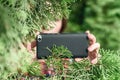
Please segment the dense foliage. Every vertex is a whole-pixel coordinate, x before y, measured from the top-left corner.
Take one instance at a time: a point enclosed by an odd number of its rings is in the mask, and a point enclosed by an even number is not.
[[[69,61],[63,61],[59,56],[55,57],[49,56],[47,60],[46,60],[48,67],[52,67],[52,68],[54,67],[55,68],[55,72],[54,76],[45,77],[47,76],[42,74],[41,75],[40,68],[38,67],[42,66],[38,63],[40,62],[35,62],[31,64],[28,68],[28,71],[29,75],[21,74],[11,74],[13,75],[9,76],[9,79],[17,79],[15,78],[22,79],[20,78],[29,79],[27,80],[32,79],[36,79],[34,80],[38,79],[51,80],[60,80],[64,78],[66,79],[64,80],[118,80],[120,79],[119,75],[120,77],[120,62],[119,64],[120,56],[120,51],[113,51],[101,49],[100,52],[100,53],[102,56],[103,57],[99,58],[99,62],[95,65],[90,64],[88,60],[86,59],[83,60],[79,62],[75,62],[73,59],[73,62]],[[66,48],[66,50],[62,47],[56,47],[58,48],[54,48],[53,53],[58,53],[58,50],[60,53],[62,49],[63,54],[65,52],[69,53],[69,52]],[[65,62],[68,66],[66,69],[63,64],[65,64]],[[52,62],[52,66],[51,64]]]
[[[118,51],[111,51],[101,50],[100,53],[102,57],[98,63],[97,65],[91,65],[87,59],[86,61],[86,59],[79,63],[73,62],[74,63],[65,62],[70,66],[66,69],[62,64],[64,64],[62,60],[58,56],[60,51],[60,55],[66,53],[70,53],[67,49],[62,46],[63,47],[54,47],[54,49],[50,52],[58,54],[57,55],[53,54],[53,56],[50,56],[46,61],[49,68],[51,63],[52,63],[56,70],[55,71],[57,72],[55,76],[49,77],[44,77],[46,76],[41,74],[40,66],[41,66],[37,61],[33,62],[32,59],[33,58],[22,44],[23,42],[27,42],[32,40],[35,39],[35,34],[36,30],[39,31],[43,28],[47,29],[52,26],[49,25],[49,21],[59,19],[63,17],[68,18],[70,11],[70,5],[76,1],[77,0],[59,0],[61,1],[53,0],[0,0],[0,80],[4,80],[6,79],[13,80],[19,79],[17,80],[24,78],[29,80],[31,78],[37,79],[41,78],[53,80],[59,80],[65,76],[68,80],[72,79],[81,80],[79,79],[86,80],[94,80],[98,79],[103,80],[107,79],[110,80],[119,80],[120,72],[120,66],[119,62],[120,56]],[[91,24],[88,22],[93,20],[94,23],[94,19],[91,18],[91,20],[87,20],[87,18],[90,19],[90,17],[87,12],[85,20],[87,25],[87,27],[86,28],[91,30],[91,31],[97,35],[98,34],[93,31],[97,28],[93,27],[92,29],[91,25],[93,25],[93,23]],[[88,9],[88,11],[90,7],[92,9],[90,5],[94,5],[93,4],[92,0],[90,2],[89,0],[87,5],[89,5]],[[80,28],[73,27],[71,28],[75,31]],[[86,30],[85,27],[81,27],[80,30]],[[118,39],[109,37],[112,39],[116,41],[118,41]],[[101,3],[101,1],[100,0],[97,4]],[[116,13],[113,14],[119,13],[116,9]],[[118,27],[114,28],[119,30]],[[116,19],[115,17],[115,22],[117,22]],[[105,18],[101,16],[100,18]],[[115,24],[119,26],[117,23]],[[107,2],[112,1],[110,0]],[[82,6],[82,1],[81,4]],[[98,17],[97,15],[96,18]],[[109,28],[108,31],[110,30]],[[99,38],[100,34],[98,37]],[[68,71],[67,73],[65,72]]]
[[[70,11],[69,10],[69,5],[75,0],[63,0],[59,1],[53,0],[16,0],[0,0],[0,79],[2,80],[8,78],[6,77],[14,73],[17,73],[17,69],[19,70],[23,69],[22,70],[24,73],[27,69],[27,67],[30,63],[32,59],[31,55],[30,55],[22,44],[23,42],[26,43],[31,40],[35,39],[35,31],[42,31],[40,30],[44,27],[46,29],[53,26],[49,26],[50,21],[53,20],[60,19],[61,17],[65,17],[67,18]],[[53,14],[57,14],[58,15],[53,15]]]

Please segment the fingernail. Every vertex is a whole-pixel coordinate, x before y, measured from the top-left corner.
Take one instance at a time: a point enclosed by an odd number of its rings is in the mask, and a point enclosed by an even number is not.
[[[90,33],[89,29],[88,31],[87,29],[86,33]]]

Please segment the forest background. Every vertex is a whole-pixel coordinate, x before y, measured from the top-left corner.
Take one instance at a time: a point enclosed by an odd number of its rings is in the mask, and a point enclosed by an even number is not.
[[[54,0],[51,0],[49,3],[49,0],[0,0],[0,78],[1,80],[8,79],[12,79],[19,78],[23,77],[24,73],[28,73],[33,76],[41,76],[39,68],[40,65],[36,62],[30,65],[32,57],[29,53],[21,44],[25,42],[31,41],[36,38],[35,33],[36,30],[41,31],[42,27],[46,28],[47,29],[49,25],[47,22],[52,21],[50,20],[60,19],[64,17],[68,19],[68,26],[65,31],[66,32],[85,32],[86,30],[90,30],[96,37],[98,42],[101,44],[101,48],[100,53],[102,57],[98,63],[97,65],[92,65],[87,61],[86,60],[80,63],[75,62],[71,65],[73,69],[74,67],[74,72],[76,71],[76,73],[72,73],[71,66],[69,70],[71,74],[66,74],[66,75],[69,79],[73,79],[80,80],[78,79],[87,80],[92,80],[98,78],[96,79],[104,80],[108,79],[113,80],[119,80],[120,72],[120,65],[119,60],[120,62],[120,56],[119,52],[120,48],[120,40],[119,36],[120,32],[120,4],[119,6],[120,1],[118,0],[65,0],[58,1]],[[55,78],[58,80],[62,78],[64,73],[60,75],[62,76],[55,75],[57,76],[52,77],[52,79]],[[63,64],[58,64],[60,65],[55,67],[61,67],[59,66]],[[62,48],[60,48],[64,51],[67,51]],[[63,70],[64,72],[64,68],[60,68]],[[53,15],[53,14],[57,14],[58,15]],[[59,72],[59,68],[57,68],[58,70]],[[29,78],[28,76],[25,78]],[[55,60],[54,58],[53,61]],[[49,64],[49,59],[48,62]],[[57,64],[60,62],[56,63]]]

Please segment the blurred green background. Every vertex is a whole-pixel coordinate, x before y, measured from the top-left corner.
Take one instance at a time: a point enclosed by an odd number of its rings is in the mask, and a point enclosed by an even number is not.
[[[101,45],[101,48],[107,49],[116,50],[120,49],[120,35],[119,37],[120,33],[120,0],[77,0],[72,6],[72,8],[69,20],[68,21],[68,26],[66,30],[66,32],[85,32],[86,30],[90,30],[90,32],[94,34],[96,36],[97,40],[97,43],[98,41]]]
[[[26,39],[28,40],[32,38],[32,39],[36,37],[34,31],[36,30],[40,30],[44,26],[49,25],[45,22],[48,22],[54,19],[54,17],[61,18],[70,16],[69,17],[68,22],[68,26],[65,31],[66,32],[85,32],[86,30],[90,30],[96,37],[98,42],[101,44],[101,48],[115,50],[120,50],[120,40],[119,36],[120,32],[120,0],[58,0],[60,1],[54,0],[0,0],[0,65],[0,80],[5,80],[10,76],[18,73],[18,70],[22,70],[22,73],[27,72],[27,71],[32,59],[32,57],[23,45],[21,45]],[[116,71],[117,69],[119,73],[119,70],[119,59],[115,58],[120,56],[114,54],[114,56],[112,55],[113,53],[108,51],[103,53],[106,54],[112,53],[108,60],[111,67],[113,61],[111,60],[114,60],[118,62],[118,64],[116,65],[116,62],[114,62],[115,66],[117,66],[115,70]],[[102,56],[106,59],[109,56],[107,55],[105,56],[107,57]],[[109,70],[113,69],[114,64]],[[49,1],[52,3],[47,3],[47,1]],[[70,3],[71,7],[68,7]],[[70,15],[69,16],[70,9],[71,11]],[[103,71],[101,67],[99,68]],[[118,52],[116,51],[116,53],[120,53]],[[104,62],[107,66],[106,62]],[[107,70],[109,69],[105,69],[103,70]]]

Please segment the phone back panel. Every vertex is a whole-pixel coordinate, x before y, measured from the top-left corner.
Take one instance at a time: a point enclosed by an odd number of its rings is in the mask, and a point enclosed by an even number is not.
[[[40,59],[43,57],[46,57],[50,55],[51,54],[49,50],[48,51],[47,46],[50,50],[53,46],[54,45],[59,46],[63,46],[68,48],[68,50],[72,52],[73,58],[80,58],[87,57],[88,55],[88,49],[87,51],[88,45],[88,41],[87,34],[83,33],[72,34],[64,33],[62,34],[41,34],[37,36],[37,58]]]

